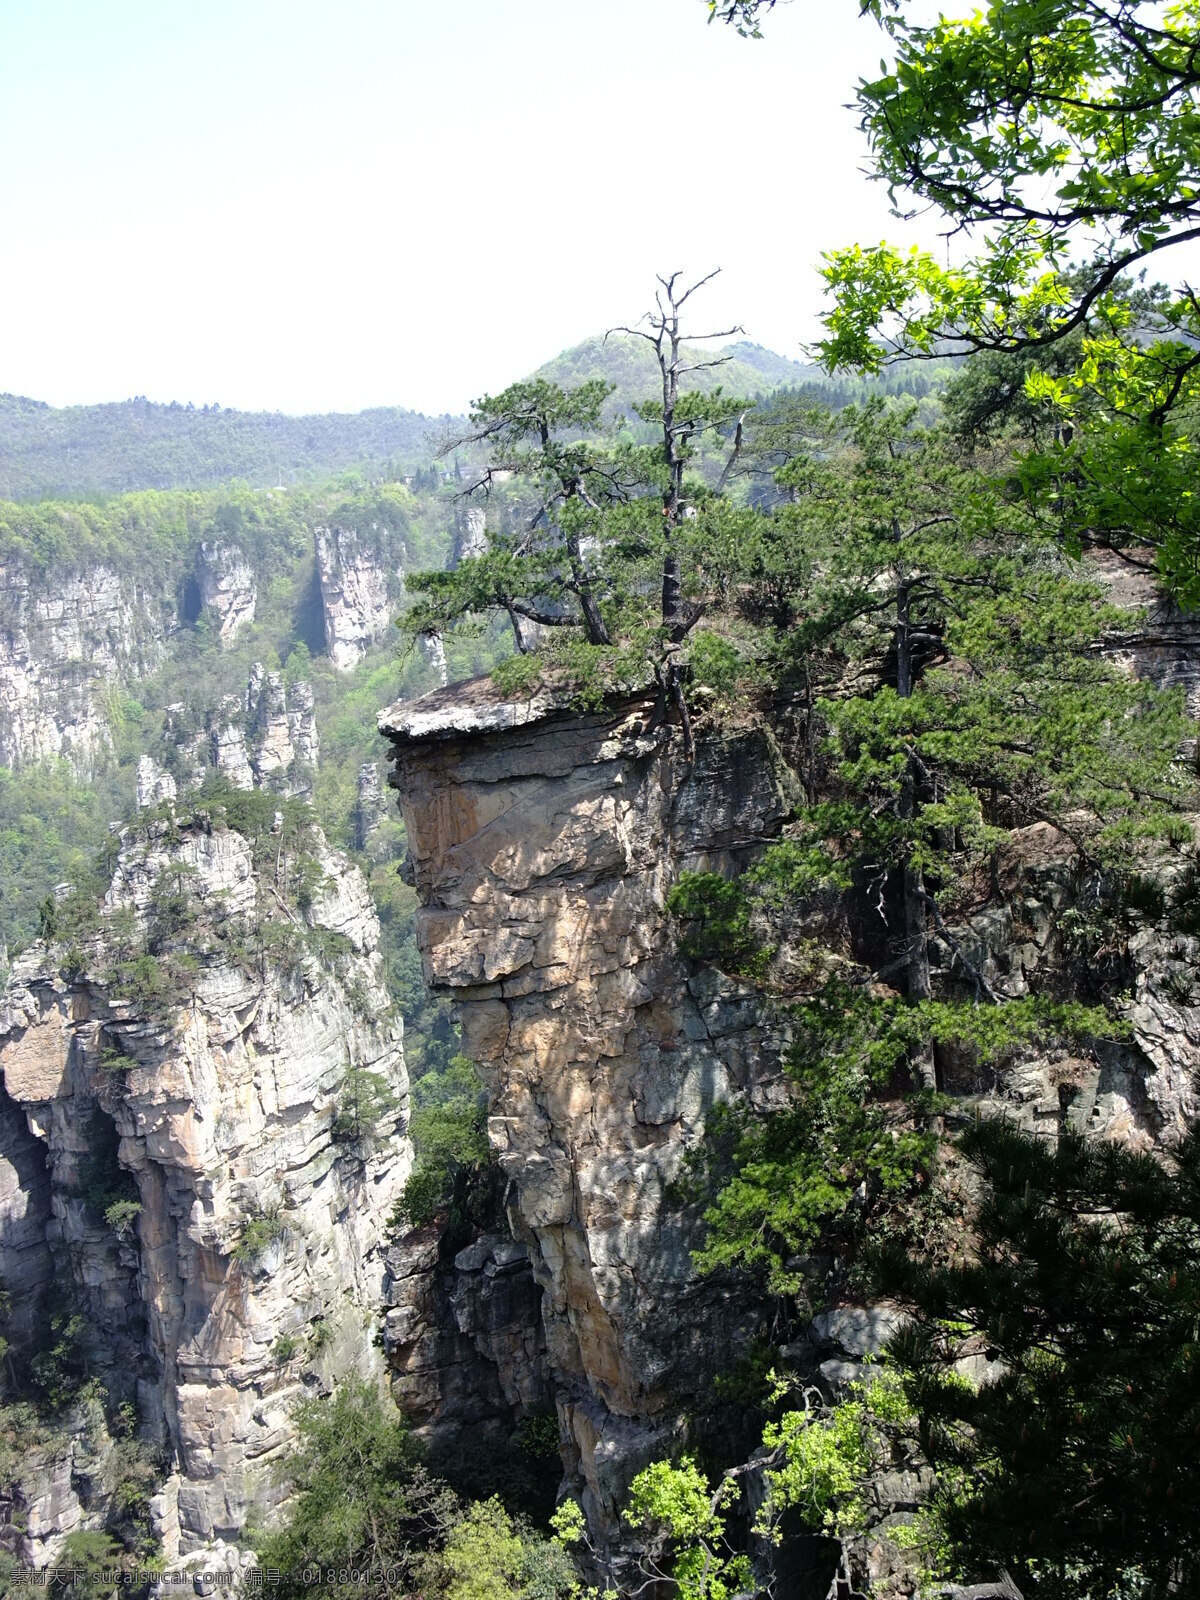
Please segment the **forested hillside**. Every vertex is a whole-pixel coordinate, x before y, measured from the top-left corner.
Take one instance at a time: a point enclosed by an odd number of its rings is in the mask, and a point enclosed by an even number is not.
[[[243,412],[214,405],[159,404],[140,397],[116,403],[56,408],[23,397],[0,395],[0,497],[15,500],[119,494],[134,490],[176,488],[202,489],[240,479],[255,488],[314,483],[348,468],[368,467],[375,476],[396,477],[428,466],[432,453],[430,438],[452,422],[396,407],[354,413],[305,416]]]
[[[58,408],[20,396],[0,395],[0,499],[81,498],[149,489],[203,489],[240,480],[253,488],[313,485],[351,468],[374,478],[395,479],[429,471],[439,445],[463,419],[429,415],[399,407],[302,416],[150,401],[143,397],[96,405]],[[537,374],[562,380],[572,375],[604,376],[617,385],[622,405],[641,397],[653,372],[637,342],[618,337],[605,345],[598,336],[554,359]],[[802,382],[819,381],[820,373],[757,346],[733,346],[719,380],[731,391],[751,396]]]
[[[718,387],[726,394],[752,402],[784,391],[839,406],[870,393],[925,395],[941,387],[953,369],[953,363],[943,362],[899,368],[865,379],[847,373],[832,377],[817,364],[794,361],[745,340],[713,348],[697,346],[686,351],[686,364],[698,363],[698,369],[683,374],[681,388],[709,392]],[[608,414],[628,415],[633,405],[661,396],[661,378],[652,348],[643,338],[620,331],[587,339],[539,367],[532,377],[567,387],[591,380],[603,380],[614,387]]]

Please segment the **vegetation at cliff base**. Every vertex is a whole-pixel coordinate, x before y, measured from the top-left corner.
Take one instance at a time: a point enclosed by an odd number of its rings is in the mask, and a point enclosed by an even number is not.
[[[582,1600],[579,1578],[563,1544],[514,1519],[495,1498],[465,1504],[422,1464],[422,1451],[398,1411],[373,1385],[361,1380],[346,1380],[331,1398],[304,1401],[296,1413],[298,1441],[281,1465],[280,1476],[293,1495],[283,1526],[257,1538],[259,1563],[280,1573],[279,1593],[286,1600],[302,1600],[324,1594],[382,1597],[418,1591],[430,1600]]]

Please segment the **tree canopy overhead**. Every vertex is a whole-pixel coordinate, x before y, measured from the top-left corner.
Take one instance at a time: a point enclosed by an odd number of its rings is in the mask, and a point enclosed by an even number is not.
[[[898,349],[921,348],[939,337],[967,349],[1051,343],[1083,323],[1124,275],[1170,247],[1200,237],[1200,5],[1156,0],[997,0],[965,20],[912,21],[902,0],[860,0],[860,12],[873,16],[889,36],[894,58],[878,76],[861,79],[855,96],[875,168],[897,207],[933,207],[983,249],[961,269],[942,268],[926,251],[904,255],[885,245],[832,251],[828,276],[840,299],[823,352],[828,359],[864,364],[883,357],[868,346],[886,312],[899,319]],[[776,0],[709,0],[710,15],[755,35]]]
[[[861,0],[887,35],[892,59],[858,84],[856,99],[876,178],[886,183],[898,215],[933,210],[946,218],[948,250],[944,263],[927,249],[855,244],[826,252],[823,275],[834,298],[819,351],[826,366],[877,371],[891,359],[957,352],[1020,353],[1026,362],[1015,376],[1032,405],[1055,424],[1053,442],[1030,453],[1024,482],[1031,499],[1059,518],[1067,544],[1152,545],[1168,587],[1185,606],[1200,603],[1200,535],[1191,488],[1199,466],[1195,423],[1200,411],[1200,302],[1189,286],[1138,288],[1135,279],[1177,246],[1200,239],[1200,7],[1195,0],[996,0],[964,20],[914,21],[905,0]],[[710,0],[709,15],[757,38],[776,0]],[[1076,359],[1065,363],[1056,351],[1077,340]]]

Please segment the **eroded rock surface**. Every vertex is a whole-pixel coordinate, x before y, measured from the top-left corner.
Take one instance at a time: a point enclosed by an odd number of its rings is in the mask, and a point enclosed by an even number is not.
[[[174,625],[173,609],[133,580],[101,565],[79,574],[56,572],[52,580],[13,563],[0,568],[0,763],[12,767],[53,756],[67,757],[80,771],[89,770],[112,741],[105,696],[134,676],[151,673],[163,660],[167,638]]]
[[[650,700],[635,698],[593,714],[572,714],[550,690],[508,702],[487,681],[473,681],[382,714],[411,849],[408,867],[422,902],[416,926],[428,980],[457,1000],[465,1045],[489,1090],[489,1138],[508,1179],[512,1231],[527,1247],[541,1294],[551,1381],[562,1425],[564,1462],[597,1533],[611,1538],[630,1475],[679,1440],[682,1418],[717,1366],[737,1360],[756,1313],[729,1285],[695,1277],[689,1253],[698,1240],[668,1189],[716,1103],[780,1104],[785,1091],[778,1064],[787,1038],[755,989],[676,954],[663,906],[681,869],[738,872],[786,824],[799,790],[768,726],[725,732],[702,725],[693,764]],[[1022,1052],[998,1070],[941,1052],[938,1084],[965,1104],[1048,1132],[1070,1124],[1147,1150],[1169,1145],[1200,1108],[1200,991],[1196,990],[1197,940],[1171,933],[1164,919],[1128,942],[1131,1037],[1076,1060],[1064,1049]],[[950,931],[999,995],[1016,997],[1061,983],[1064,965],[1079,959],[1071,932],[1102,885],[1079,869],[1066,838],[1040,824],[1014,831],[999,858],[997,901]],[[844,1304],[841,1289],[808,1336],[804,1368],[833,1394],[856,1375],[896,1320],[891,1308]],[[1190,687],[1149,641],[1131,667]],[[931,954],[936,990],[949,993],[957,980],[950,952],[935,941]],[[1186,872],[1189,853],[1177,850],[1152,868],[1157,875]],[[389,1337],[399,1343],[415,1320],[401,1308]],[[881,1488],[881,1519],[896,1509]]]
[[[348,671],[357,665],[371,645],[384,636],[392,621],[394,595],[401,576],[390,571],[379,553],[357,529],[334,526],[315,529],[316,548],[327,654],[336,671]]]
[[[569,1466],[596,1530],[611,1531],[629,1477],[674,1437],[682,1410],[753,1324],[755,1312],[724,1286],[696,1279],[689,1253],[697,1239],[665,1193],[715,1102],[770,1095],[778,1070],[779,1038],[748,991],[714,974],[691,979],[668,934],[664,897],[679,867],[745,860],[788,816],[793,780],[770,737],[760,729],[709,740],[690,766],[648,699],[593,715],[575,715],[542,701],[506,703],[478,683],[384,713],[419,896],[418,936],[428,979],[457,1000],[465,1044],[489,1090],[491,1143],[511,1184],[510,1217],[540,1286],[549,1362]]]
[[[177,822],[154,820],[126,832],[96,934],[79,943],[68,972],[60,949],[34,945],[13,967],[0,1021],[0,1277],[22,1288],[32,1324],[49,1277],[85,1315],[87,1367],[106,1387],[109,1407],[130,1400],[170,1469],[157,1512],[166,1549],[237,1537],[251,1506],[268,1510],[280,1492],[270,1468],[292,1437],[291,1404],[346,1372],[381,1370],[374,1338],[384,1302],[386,1229],[410,1167],[401,1029],[383,985],[377,919],[362,875],[314,836],[318,882],[303,915],[288,906],[278,868],[256,865],[252,841],[200,811]],[[181,939],[197,965],[178,969],[166,997],[131,992],[127,953],[162,912],[163,883],[186,883],[193,921]],[[83,1514],[71,1499],[80,1469],[51,1451],[9,1514],[24,1514],[23,1551],[40,1563]],[[369,1136],[352,1140],[334,1126],[349,1071],[377,1073],[395,1101]]]
[[[552,1395],[540,1310],[541,1290],[534,1278],[528,1249],[506,1232],[486,1233],[447,1257],[442,1230],[434,1226],[412,1232],[392,1246],[387,1255],[389,1308],[384,1322],[384,1343],[392,1373],[392,1394],[418,1430],[442,1440],[457,1435],[507,1437],[514,1420],[550,1406]]]
[[[219,540],[201,543],[197,564],[197,582],[201,604],[212,616],[221,645],[228,645],[244,627],[253,622],[257,603],[257,584],[254,571],[239,548]]]

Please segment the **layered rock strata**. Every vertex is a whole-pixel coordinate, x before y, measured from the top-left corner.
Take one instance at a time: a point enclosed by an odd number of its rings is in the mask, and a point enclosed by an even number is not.
[[[246,699],[247,742],[249,747],[249,763],[257,785],[283,794],[311,797],[313,777],[319,758],[319,742],[316,728],[314,698],[310,683],[297,680],[286,686],[281,673],[267,672],[257,662],[251,670]]]
[[[257,584],[254,572],[240,548],[218,540],[202,542],[197,564],[197,583],[201,605],[213,618],[221,645],[227,646],[244,627],[253,622],[257,603]]]
[[[457,1000],[464,1041],[489,1090],[491,1142],[510,1185],[510,1218],[540,1286],[548,1356],[568,1470],[599,1534],[615,1532],[618,1507],[632,1472],[669,1446],[687,1404],[745,1340],[756,1314],[725,1285],[698,1281],[689,1258],[696,1235],[665,1194],[714,1104],[741,1097],[764,1103],[777,1092],[780,1039],[752,994],[710,970],[694,975],[672,946],[663,905],[679,869],[743,864],[790,812],[794,781],[770,736],[760,729],[710,740],[688,765],[675,730],[657,719],[649,698],[588,715],[574,715],[546,697],[512,704],[476,683],[384,712],[380,728],[391,741],[418,894],[417,934],[428,980]]]
[[[374,642],[384,637],[390,626],[402,574],[392,572],[374,547],[353,528],[319,527],[315,530],[316,553],[323,614],[326,651],[336,671],[352,671]]]
[[[391,1386],[394,1397],[416,1429],[443,1444],[465,1436],[477,1448],[482,1439],[503,1446],[517,1421],[551,1406],[552,1391],[540,1311],[541,1290],[534,1277],[528,1248],[506,1231],[485,1233],[448,1258],[443,1230],[433,1225],[410,1233],[394,1244],[387,1254],[389,1308],[384,1319],[384,1345],[392,1375]]]
[[[354,836],[355,848],[377,858],[386,852],[386,846],[381,840],[381,833],[387,812],[387,804],[382,787],[378,762],[365,762],[360,765],[357,779],[354,818]]]
[[[362,875],[313,836],[316,886],[302,915],[288,905],[279,866],[256,868],[253,843],[203,811],[127,830],[94,936],[77,935],[67,970],[62,949],[36,945],[14,964],[0,1019],[0,1276],[20,1288],[33,1336],[42,1294],[52,1281],[84,1318],[82,1355],[107,1392],[107,1410],[131,1400],[168,1473],[154,1509],[166,1554],[239,1533],[251,1508],[268,1511],[280,1493],[270,1469],[292,1437],[292,1402],[351,1370],[380,1370],[375,1335],[384,1300],[386,1229],[410,1167],[401,1030],[383,985],[377,921]],[[80,1509],[74,1440],[31,1466],[7,1515],[3,1541],[40,1564],[72,1525],[104,1518],[103,1494]],[[337,1120],[348,1072],[369,1071],[388,1085],[392,1101],[375,1128],[352,1137]],[[187,888],[186,930],[150,965],[170,974],[170,992],[146,992],[158,980],[130,959],[181,884]]]
[[[0,763],[12,767],[49,757],[63,756],[83,772],[89,770],[112,742],[107,698],[118,686],[155,670],[164,658],[167,639],[175,624],[174,608],[146,591],[140,583],[103,566],[81,573],[56,574],[53,581],[13,563],[0,568]]]

